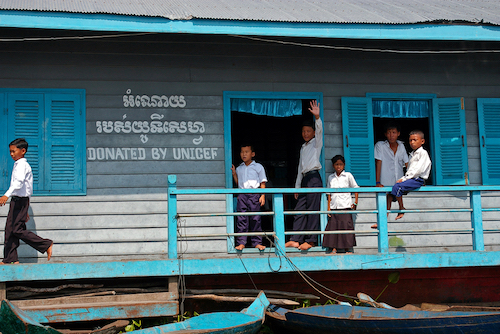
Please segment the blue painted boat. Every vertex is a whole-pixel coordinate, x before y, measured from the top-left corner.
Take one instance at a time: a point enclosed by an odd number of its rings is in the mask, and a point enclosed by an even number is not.
[[[187,334],[209,333],[218,334],[254,334],[259,331],[264,321],[266,308],[269,306],[269,302],[264,292],[260,292],[255,301],[247,308],[239,312],[220,312],[208,313],[197,316],[181,322],[164,325],[136,331],[133,331],[134,334],[160,334],[164,333]]]
[[[17,334],[21,333],[34,334],[60,334],[62,333],[48,326],[44,326],[31,318],[20,309],[7,300],[2,300],[0,311],[0,333],[5,334]]]
[[[468,334],[495,334],[500,333],[500,311],[444,311],[440,312],[432,311],[414,311],[398,309],[386,309],[356,306],[334,305],[317,306],[292,310],[280,308],[272,305],[266,313],[266,319],[273,330],[278,333],[323,334],[339,333],[346,334],[374,333],[393,334],[449,334],[453,333]]]
[[[260,292],[256,299],[248,308],[244,309],[240,312],[218,312],[203,314],[199,316],[191,318],[183,322],[174,323],[130,332],[136,334],[160,334],[164,333],[183,334],[213,333],[214,334],[254,334],[258,332],[264,321],[266,308],[269,306],[269,302],[264,292]],[[48,326],[45,326],[30,318],[27,314],[7,300],[3,300],[0,310],[0,334],[17,334],[21,333],[32,334],[60,334],[62,333]]]

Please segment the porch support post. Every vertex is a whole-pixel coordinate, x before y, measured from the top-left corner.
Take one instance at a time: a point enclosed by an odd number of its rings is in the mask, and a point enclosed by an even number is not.
[[[388,240],[388,235],[387,212],[387,198],[385,192],[377,192],[376,195],[377,208],[378,212],[377,219],[377,224],[379,233],[378,236],[378,253],[388,253],[389,249]]]
[[[484,251],[484,240],[483,225],[482,214],[481,195],[481,191],[477,190],[475,191],[471,191],[470,198],[471,210],[472,208],[471,217],[471,227],[473,228],[472,237],[473,250],[478,251]]]
[[[278,247],[285,253],[285,221],[283,211],[284,213],[284,202],[282,193],[274,193],[273,196],[274,221],[274,229],[276,236],[274,241],[278,246],[275,251],[278,253]]]
[[[177,259],[177,195],[170,192],[176,189],[176,175],[168,175],[168,259]]]
[[[6,283],[4,282],[0,282],[0,301],[5,300],[6,298]]]

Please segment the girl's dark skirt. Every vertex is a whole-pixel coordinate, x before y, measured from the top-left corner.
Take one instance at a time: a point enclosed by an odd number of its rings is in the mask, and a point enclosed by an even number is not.
[[[338,249],[346,249],[353,248],[353,246],[356,246],[355,233],[351,234],[330,234],[324,235],[323,242],[323,247],[333,248]],[[354,230],[354,225],[352,217],[352,214],[335,214],[332,212],[331,216],[325,229],[325,231],[329,231]]]

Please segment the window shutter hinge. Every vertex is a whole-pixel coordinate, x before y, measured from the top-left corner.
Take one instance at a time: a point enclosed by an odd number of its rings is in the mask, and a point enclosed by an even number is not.
[[[464,110],[465,109],[464,106],[464,99],[465,98],[461,97],[461,109]]]

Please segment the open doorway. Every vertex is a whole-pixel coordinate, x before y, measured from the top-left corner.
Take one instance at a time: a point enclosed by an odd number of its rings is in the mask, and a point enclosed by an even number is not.
[[[240,148],[241,144],[253,144],[255,152],[255,161],[260,163],[264,166],[268,180],[266,187],[279,188],[294,188],[296,179],[300,148],[303,142],[301,135],[301,130],[304,120],[313,118],[308,110],[311,99],[301,99],[302,109],[302,115],[283,117],[275,117],[259,115],[231,110],[231,126],[232,162],[236,167],[241,163]],[[273,231],[272,216],[262,216],[262,226],[264,231]],[[284,196],[284,202],[285,210],[292,210],[295,206],[295,200],[293,196]],[[266,203],[261,211],[272,211],[272,196],[266,196]],[[285,220],[285,229],[290,230],[293,223],[293,216],[286,215]],[[270,246],[270,242],[264,238],[263,242],[266,247]]]

